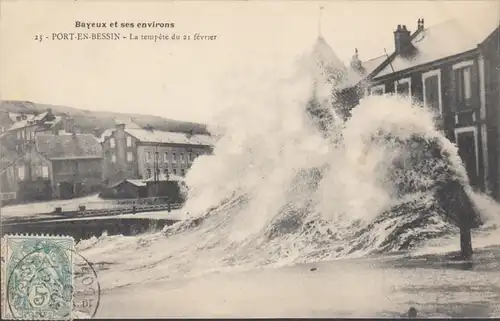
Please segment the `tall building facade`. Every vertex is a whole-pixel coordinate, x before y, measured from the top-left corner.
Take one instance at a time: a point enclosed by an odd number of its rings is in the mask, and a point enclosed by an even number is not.
[[[172,175],[183,176],[187,173],[193,162],[197,157],[211,153],[213,146],[212,136],[197,134],[192,135],[184,133],[159,131],[151,129],[134,129],[128,128],[123,124],[117,124],[115,129],[107,132],[102,142],[104,159],[103,164],[103,179],[108,184],[112,184],[124,179],[164,179]]]

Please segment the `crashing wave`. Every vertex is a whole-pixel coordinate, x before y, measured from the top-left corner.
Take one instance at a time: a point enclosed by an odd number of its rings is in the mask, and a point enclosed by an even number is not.
[[[432,113],[415,103],[395,97],[369,97],[351,111],[349,120],[338,117],[331,103],[336,99],[332,89],[335,82],[342,81],[343,65],[321,41],[311,56],[301,61],[299,72],[289,81],[278,80],[278,85],[260,82],[250,87],[262,86],[262,95],[255,95],[255,88],[248,97],[239,97],[233,111],[226,115],[225,131],[216,144],[213,155],[196,161],[186,177],[188,200],[184,208],[192,215],[190,219],[164,228],[165,236],[180,234],[197,239],[196,251],[216,251],[225,265],[250,265],[281,264],[407,250],[417,247],[422,241],[457,232],[458,213],[469,213],[474,227],[485,221],[470,198],[474,193],[469,185],[466,173],[456,148],[435,126]]]

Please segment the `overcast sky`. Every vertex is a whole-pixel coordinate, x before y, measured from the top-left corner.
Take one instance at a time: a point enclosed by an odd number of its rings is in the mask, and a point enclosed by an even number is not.
[[[233,81],[236,74],[241,77],[242,65],[248,65],[253,70],[280,63],[309,50],[318,35],[319,6],[324,6],[321,25],[322,34],[340,58],[347,63],[357,46],[362,61],[393,50],[393,32],[398,24],[406,24],[411,31],[415,30],[418,18],[423,17],[427,26],[455,17],[476,18],[487,15],[499,15],[499,1],[456,1],[452,2],[424,1],[331,1],[327,2],[303,1],[250,1],[240,2],[218,1],[96,1],[21,1],[7,0],[0,3],[0,89],[1,99],[23,100],[95,110],[152,114],[177,119],[210,122],[214,112],[218,110],[217,98],[222,88]],[[155,43],[144,41],[34,41],[37,33],[50,37],[53,32],[119,32],[123,34],[191,34],[218,35],[216,41],[162,41]],[[86,22],[174,22],[175,28],[137,29],[87,29],[75,28],[76,20]]]

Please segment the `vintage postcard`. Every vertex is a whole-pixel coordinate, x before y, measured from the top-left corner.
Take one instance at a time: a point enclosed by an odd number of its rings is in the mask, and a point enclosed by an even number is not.
[[[423,318],[500,318],[500,1],[265,1],[5,0],[0,2],[0,201],[2,241],[2,315],[9,319],[66,320],[85,318]]]

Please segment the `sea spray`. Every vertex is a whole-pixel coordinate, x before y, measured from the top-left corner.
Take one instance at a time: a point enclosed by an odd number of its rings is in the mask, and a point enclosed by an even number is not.
[[[325,91],[302,90],[310,87],[316,72],[302,74],[287,81],[280,79],[272,86],[270,80],[258,87],[261,91],[256,96],[254,85],[251,96],[241,94],[221,120],[225,130],[215,147],[213,155],[204,157],[194,164],[186,179],[189,188],[188,199],[185,209],[197,219],[166,228],[165,232],[170,235],[184,230],[185,237],[192,237],[186,227],[196,221],[197,235],[206,235],[198,241],[199,249],[221,250],[226,263],[258,266],[262,264],[282,264],[405,249],[418,245],[421,240],[456,232],[450,213],[440,207],[435,197],[435,190],[441,181],[456,180],[467,186],[467,178],[456,149],[435,127],[434,114],[419,105],[397,97],[369,97],[352,111],[352,117],[344,123],[333,115],[327,127],[320,127],[306,107],[316,100],[316,110],[324,110],[329,98],[322,97]]]
[[[456,148],[435,126],[433,112],[406,99],[391,96],[366,98],[351,111],[352,116],[344,121],[330,105],[336,96],[328,94],[334,85],[329,78],[318,81],[318,61],[305,59],[299,62],[298,68],[249,68],[240,73],[240,77],[221,93],[219,104],[224,105],[223,112],[217,116],[219,126],[211,131],[218,137],[212,154],[198,157],[186,177],[187,201],[183,209],[190,218],[165,228],[162,236],[156,236],[146,250],[151,252],[142,266],[161,265],[167,271],[188,272],[211,271],[228,267],[252,268],[367,255],[415,248],[425,240],[457,233],[452,211],[439,203],[439,188],[446,182],[458,182],[469,193],[476,195],[468,186],[467,177]]]

